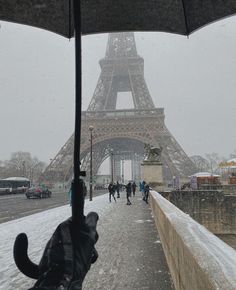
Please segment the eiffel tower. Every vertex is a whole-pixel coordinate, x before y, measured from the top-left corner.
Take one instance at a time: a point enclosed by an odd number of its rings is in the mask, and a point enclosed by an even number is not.
[[[131,160],[133,177],[136,180],[140,178],[140,164],[144,156],[144,144],[147,143],[153,146],[162,146],[162,158],[164,178],[171,181],[173,176],[185,177],[197,171],[195,166],[169,131],[166,126],[164,121],[165,117],[163,108],[156,108],[151,97],[146,83],[144,77],[144,59],[137,54],[134,32],[127,32],[123,33],[112,33],[108,35],[108,40],[105,57],[100,60],[101,72],[92,98],[87,110],[82,113],[81,142],[81,169],[88,170],[90,162],[90,132],[89,128],[93,127],[93,173],[96,174],[100,166],[112,153],[114,165],[114,178],[121,181],[122,160]],[[72,135],[46,169],[44,175],[48,180],[61,181],[67,181],[71,179],[73,174],[73,147],[74,135]],[[118,93],[129,92],[132,96],[134,108],[120,110],[116,109]]]

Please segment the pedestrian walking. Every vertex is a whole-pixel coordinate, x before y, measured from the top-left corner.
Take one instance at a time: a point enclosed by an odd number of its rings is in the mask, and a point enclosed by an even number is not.
[[[133,196],[135,196],[136,190],[137,185],[136,184],[134,181],[132,184],[132,188]]]
[[[147,182],[143,181],[141,183],[141,187],[140,185],[143,199],[144,201],[145,193],[144,195],[145,191],[145,187],[146,183]]]
[[[116,185],[117,197],[118,198],[120,198],[120,185],[118,181],[117,181]]]
[[[112,185],[111,181],[108,187],[109,195],[109,202],[111,202],[111,197],[113,197],[113,198],[116,203],[115,192],[115,188],[113,183]]]
[[[127,182],[129,183],[126,185],[126,193],[127,201],[127,205],[131,205],[132,203],[131,204],[129,197],[130,199],[132,187],[131,182]]]
[[[150,188],[148,184],[145,184],[144,191],[144,199],[143,199],[148,205],[148,201]]]
[[[142,192],[142,182],[140,180],[139,185],[139,191]]]

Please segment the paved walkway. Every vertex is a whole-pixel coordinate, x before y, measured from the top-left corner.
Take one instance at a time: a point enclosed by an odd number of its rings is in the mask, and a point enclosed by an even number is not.
[[[159,237],[157,233],[154,221],[151,215],[150,207],[142,200],[139,192],[133,197],[131,206],[126,205],[125,193],[123,192],[120,199],[116,203],[112,200],[106,213],[98,223],[98,230],[100,237],[97,245],[97,249],[99,254],[99,258],[96,263],[92,266],[85,280],[83,290],[113,290],[140,290],[145,289],[154,290],[167,290],[174,289],[172,285],[170,274],[169,274]]]

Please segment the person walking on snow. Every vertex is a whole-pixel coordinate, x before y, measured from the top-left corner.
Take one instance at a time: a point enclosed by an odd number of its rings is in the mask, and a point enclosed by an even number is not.
[[[148,184],[145,184],[144,191],[144,199],[143,199],[148,205],[148,201],[150,188]]]
[[[132,184],[132,188],[133,196],[135,196],[136,190],[137,185],[136,184],[134,181]]]
[[[141,186],[141,190],[143,199],[144,201],[145,193],[145,188],[146,182],[144,181],[142,181]]]
[[[115,189],[114,185],[110,182],[109,187],[108,185],[109,197],[109,202],[111,202],[111,196],[112,196],[116,203],[116,199],[114,193],[115,195]]]
[[[131,193],[131,188],[132,186],[130,181],[126,186],[126,193],[127,201],[127,205],[131,205],[132,203],[131,204],[129,197],[130,199]]]
[[[117,181],[116,185],[117,197],[118,198],[120,198],[120,185],[118,181]]]

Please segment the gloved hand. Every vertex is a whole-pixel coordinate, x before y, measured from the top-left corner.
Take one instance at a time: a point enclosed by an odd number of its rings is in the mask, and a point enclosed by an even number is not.
[[[34,269],[34,274],[30,273],[30,266],[19,269],[28,276],[33,277],[37,273],[38,279],[34,286],[31,290],[35,289],[50,290],[77,290],[82,289],[82,283],[92,263],[96,262],[98,255],[94,246],[98,239],[96,228],[98,217],[97,213],[91,212],[85,217],[84,222],[79,226],[73,223],[71,218],[68,219],[60,224],[55,231],[46,246],[42,257],[39,266],[31,264],[39,269]],[[18,237],[15,243],[15,256],[20,248],[26,248],[26,254],[27,252],[27,245],[28,243],[26,234],[21,234],[25,237]]]

